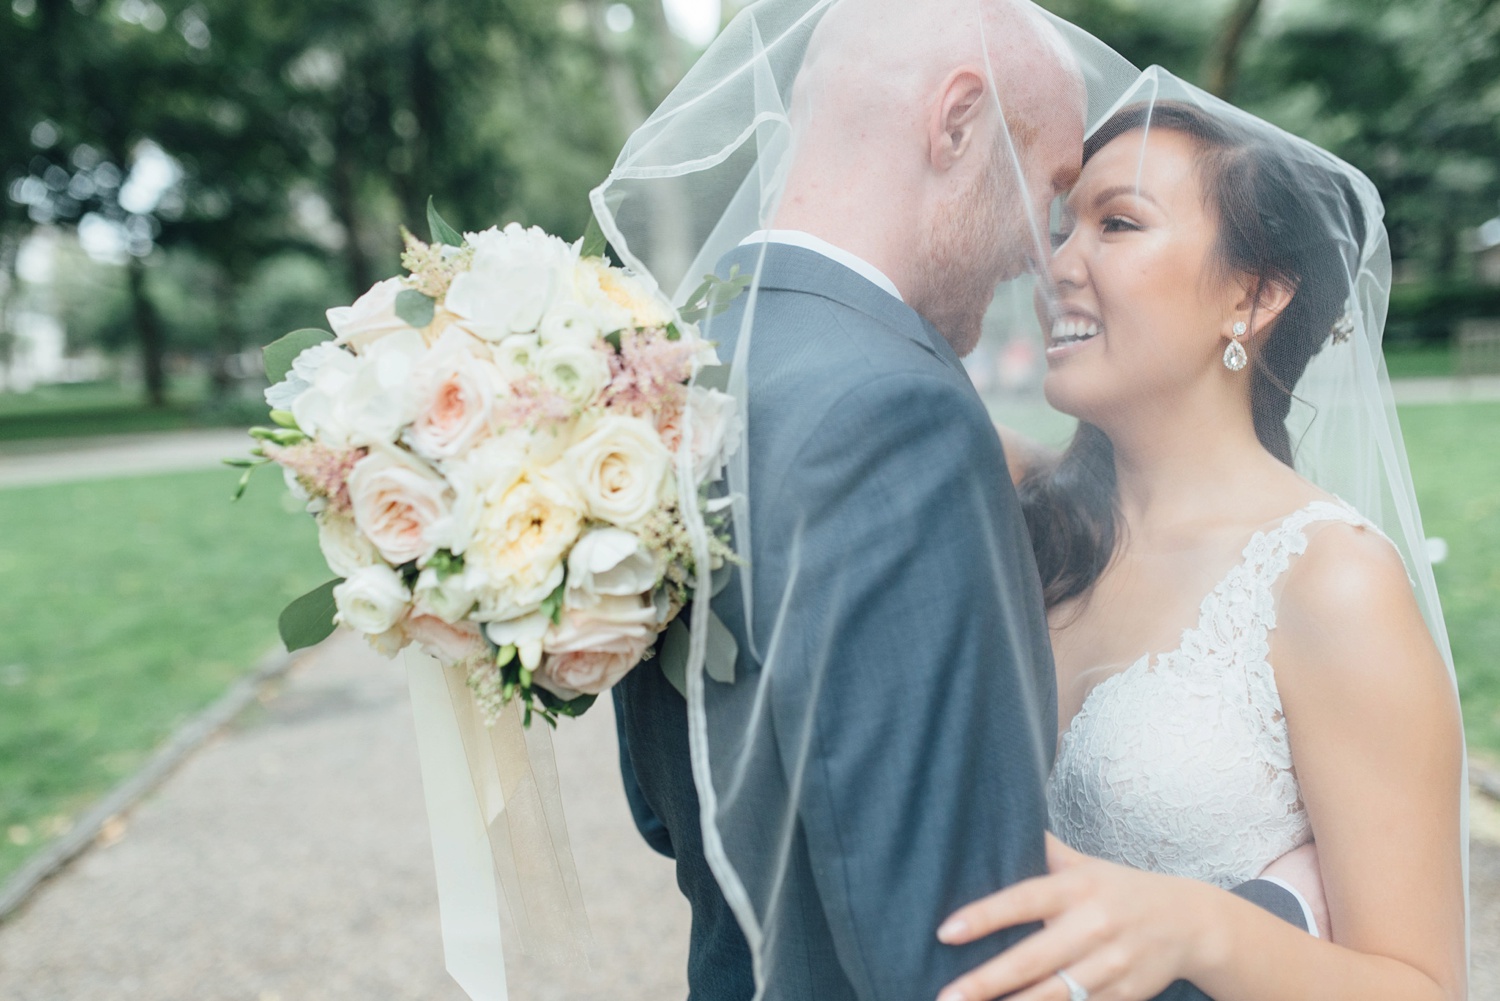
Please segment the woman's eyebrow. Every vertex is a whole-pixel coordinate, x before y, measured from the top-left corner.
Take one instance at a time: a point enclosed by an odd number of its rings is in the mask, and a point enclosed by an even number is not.
[[[1118,185],[1101,190],[1095,197],[1093,205],[1096,209],[1112,198],[1122,195],[1137,196],[1161,208],[1160,203],[1147,191],[1138,186]]]

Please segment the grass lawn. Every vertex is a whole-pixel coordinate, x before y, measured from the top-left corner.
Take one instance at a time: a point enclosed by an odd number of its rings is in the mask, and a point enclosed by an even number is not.
[[[209,403],[206,380],[199,378],[174,378],[169,382],[168,405],[154,410],[143,405],[140,389],[107,382],[40,386],[26,393],[0,392],[0,443],[83,436],[164,431],[203,427],[242,426],[264,422],[265,406],[258,398],[236,399],[217,404]]]
[[[236,472],[225,470],[0,491],[0,694],[0,879],[9,874],[48,837],[139,764],[185,719],[218,696],[277,642],[275,616],[287,601],[327,578],[310,517],[288,510],[279,477],[263,473],[239,504],[229,502]]]
[[[1400,417],[1427,536],[1443,537],[1449,544],[1449,558],[1435,570],[1460,681],[1469,745],[1493,757],[1500,756],[1500,402],[1402,407]]]

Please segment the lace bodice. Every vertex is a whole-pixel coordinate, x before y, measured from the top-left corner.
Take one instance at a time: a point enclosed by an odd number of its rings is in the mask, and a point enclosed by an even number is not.
[[[1256,876],[1268,864],[1312,836],[1295,774],[1280,698],[1268,657],[1269,634],[1276,624],[1276,583],[1308,543],[1306,528],[1316,522],[1336,521],[1373,529],[1369,522],[1342,502],[1317,501],[1250,539],[1239,562],[1201,603],[1197,625],[1184,631],[1179,648],[1153,657],[1148,655],[1096,685],[1064,733],[1047,791],[1052,829],[1057,836],[1083,853],[1139,868],[1193,878],[1230,888]]]

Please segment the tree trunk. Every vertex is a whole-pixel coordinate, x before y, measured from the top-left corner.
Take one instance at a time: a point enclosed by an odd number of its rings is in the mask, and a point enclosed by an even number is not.
[[[230,268],[220,266],[213,284],[216,324],[215,337],[210,371],[211,399],[217,404],[227,400],[233,387],[233,382],[229,367],[229,358],[239,350],[239,339],[233,323],[233,307],[234,289]]]
[[[1235,0],[1234,5],[1226,19],[1222,30],[1205,63],[1203,74],[1206,90],[1225,100],[1229,100],[1236,84],[1243,45],[1262,5],[1262,0]]]
[[[352,139],[341,126],[335,131],[335,158],[332,168],[331,186],[333,212],[345,231],[344,260],[348,277],[353,286],[355,296],[360,295],[374,284],[374,271],[361,245],[361,229],[356,190],[358,167],[351,147]]]
[[[142,368],[146,391],[146,403],[154,408],[164,407],[167,403],[165,373],[165,342],[159,319],[150,301],[146,283],[145,265],[140,257],[130,256],[127,266],[127,271],[133,321],[141,354]]]

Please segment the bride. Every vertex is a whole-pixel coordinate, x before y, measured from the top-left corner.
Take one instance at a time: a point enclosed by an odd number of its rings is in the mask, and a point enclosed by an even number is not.
[[[1397,550],[1365,516],[1297,472],[1288,417],[1300,378],[1319,352],[1347,351],[1363,247],[1377,245],[1378,207],[1342,163],[1260,122],[1182,101],[1126,105],[1091,136],[1037,307],[1048,336],[1046,399],[1081,422],[1067,451],[1055,457],[1002,429],[1043,580],[1058,680],[1059,750],[1048,788],[1050,875],[1023,882],[957,912],[939,933],[945,943],[969,943],[999,929],[1040,920],[1046,927],[949,986],[941,1001],[1144,999],[1183,979],[1220,1001],[1324,997],[1450,1001],[1465,997],[1466,963],[1461,817],[1462,734],[1453,687]],[[1312,900],[1317,926],[1309,936],[1226,891],[1262,873],[1284,876]]]

